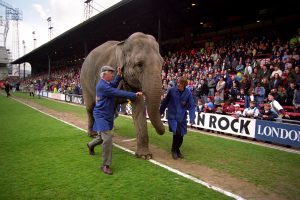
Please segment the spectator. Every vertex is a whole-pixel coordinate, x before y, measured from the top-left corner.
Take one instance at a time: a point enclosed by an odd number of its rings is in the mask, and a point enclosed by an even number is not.
[[[258,77],[256,77],[260,80],[263,78],[267,78],[268,81],[269,79],[271,75],[271,74],[270,70],[268,70],[265,64],[261,64],[260,67],[261,67],[258,72]]]
[[[29,91],[30,97],[32,95],[34,98],[34,85],[32,81],[29,86]]]
[[[251,76],[253,69],[252,71],[252,67],[248,61],[246,64],[246,66],[244,71],[244,75],[248,76],[249,78]]]
[[[201,99],[198,99],[198,103],[196,107],[196,112],[200,113],[204,111],[204,107],[203,102]]]
[[[298,66],[295,67],[296,79],[296,87],[299,86],[300,86],[300,67]]]
[[[277,64],[275,65],[274,66],[274,70],[271,75],[270,78],[271,79],[276,75],[274,74],[278,74],[278,77],[281,77],[283,72],[279,69],[279,65]]]
[[[296,86],[295,88],[295,84],[296,83],[292,82],[289,84],[289,86],[286,92],[287,96],[285,103],[287,105],[292,105],[293,103],[294,96],[295,90]]]
[[[235,109],[234,110],[231,114],[232,117],[238,118],[242,116],[242,113],[240,109],[240,105],[239,104],[235,104],[234,107]]]
[[[214,101],[214,102],[215,107],[219,107],[222,105],[220,104],[224,102],[224,99],[220,96],[219,92],[215,92]]]
[[[207,84],[205,80],[203,79],[201,79],[197,89],[198,91],[198,95],[199,99],[201,99],[203,103],[206,103],[207,101],[207,96],[209,93],[209,89]]]
[[[271,80],[270,85],[270,89],[274,89],[274,88],[278,89],[278,87],[283,85],[283,83],[281,79],[282,78],[280,78],[278,73],[275,73],[273,78]]]
[[[241,72],[241,74],[244,70],[244,66],[242,60],[240,60],[239,63],[235,69],[236,72]]]
[[[256,107],[256,103],[255,101],[251,101],[250,103],[250,107],[244,109],[243,114],[241,114],[245,117],[252,118],[257,117],[259,113],[259,109]]]
[[[261,83],[260,81],[262,88],[263,86],[265,90],[265,94],[271,93],[270,92],[269,83],[268,78],[265,77],[261,79]]]
[[[284,110],[277,100],[275,100],[274,95],[273,93],[269,93],[268,98],[269,101],[271,106],[271,110],[277,114],[278,116],[278,118],[282,118],[283,114],[285,117],[289,117],[290,116],[286,115]]]
[[[264,106],[264,108],[261,113],[258,114],[258,118],[260,119],[267,120],[276,120],[274,119],[278,117],[278,116],[275,112],[271,110],[271,105],[269,103],[265,103]]]
[[[280,100],[280,94],[279,96],[277,88],[274,88],[274,90],[273,88],[269,94],[273,94],[271,95],[274,96],[274,99],[279,102]]]
[[[244,76],[244,79],[242,80],[241,87],[244,91],[244,108],[248,108],[250,105],[250,95],[251,89],[250,91],[251,86],[251,82],[248,80],[248,76]]]
[[[239,87],[238,89],[237,84],[234,80],[233,85],[230,89],[229,94],[229,96],[232,101],[236,101],[237,99],[237,97],[240,92]]]
[[[38,81],[37,85],[38,97],[39,98],[41,98],[42,85],[41,81]]]
[[[212,103],[211,98],[207,98],[207,104],[206,102],[207,108],[208,110],[213,111],[215,107],[213,101]]]
[[[257,84],[259,81],[259,79],[255,76],[258,76],[254,73],[252,73],[250,77],[251,78],[250,81],[250,88],[255,88]]]
[[[297,86],[295,92],[294,93],[293,104],[295,107],[297,112],[299,112],[300,110],[300,86]]]
[[[9,90],[10,92],[10,85],[8,81],[6,81],[5,84],[5,91],[8,98],[10,95]]]
[[[278,90],[279,100],[278,100],[281,105],[284,105],[286,101],[287,95],[286,89],[282,86],[279,86]]]
[[[232,102],[233,101],[228,100],[230,101],[226,101],[223,103],[221,103],[222,109],[223,114],[230,114],[230,115],[235,111],[235,107]]]
[[[223,76],[221,76],[219,81],[218,82],[216,86],[216,91],[217,91],[219,96],[223,99],[224,99],[225,86],[225,82]]]
[[[287,75],[287,84],[289,85],[291,82],[295,82],[297,77],[295,76],[297,76],[295,71],[292,67],[292,64],[291,64],[289,65],[288,66],[288,67],[286,71]]]
[[[261,86],[261,83],[259,82],[258,81],[257,85],[254,90],[255,100],[258,104],[259,109],[260,108],[260,104],[263,104],[264,103],[265,95],[265,88]]]
[[[208,96],[214,96],[215,91],[216,83],[213,77],[212,78],[212,74],[209,74],[209,76],[207,80],[208,88],[209,88],[209,92]]]

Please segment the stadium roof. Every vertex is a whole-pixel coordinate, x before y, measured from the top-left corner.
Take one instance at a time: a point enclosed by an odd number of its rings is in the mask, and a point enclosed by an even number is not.
[[[201,36],[208,35],[212,33],[231,31],[237,27],[247,28],[246,25],[250,28],[255,26],[257,20],[266,21],[264,25],[289,24],[293,24],[298,25],[300,17],[296,6],[291,6],[287,9],[283,8],[283,5],[293,5],[292,0],[289,4],[290,0],[283,2],[278,1],[270,3],[267,1],[251,0],[246,7],[237,1],[229,0],[225,1],[213,0],[124,0],[84,22],[76,26],[34,50],[12,62],[12,64],[20,64],[26,62],[31,64],[33,71],[37,71],[48,68],[48,55],[51,59],[51,65],[55,65],[60,63],[75,62],[84,57],[95,47],[108,40],[124,40],[134,32],[140,31],[155,36],[161,44],[169,40],[185,37],[186,34],[196,33]]]

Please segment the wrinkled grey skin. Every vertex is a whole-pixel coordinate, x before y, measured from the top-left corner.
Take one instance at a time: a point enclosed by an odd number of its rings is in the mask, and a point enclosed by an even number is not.
[[[137,136],[137,147],[136,156],[147,159],[153,157],[149,150],[149,142],[146,118],[146,107],[151,122],[158,134],[162,135],[165,130],[164,125],[162,124],[159,112],[160,100],[162,90],[161,79],[161,69],[163,60],[159,52],[159,48],[158,44],[153,36],[137,32],[133,34],[126,40],[121,42],[117,41],[109,41],[92,50],[86,58],[82,66],[80,79],[83,91],[83,95],[88,115],[88,133],[89,135],[93,134],[92,128],[93,124],[93,110],[95,103],[95,95],[96,85],[100,78],[99,74],[102,66],[107,65],[111,66],[115,68],[122,67],[124,81],[121,81],[118,88],[131,91],[140,91],[144,92],[145,102],[143,98],[138,98],[134,101],[132,101],[133,115],[132,115]]]

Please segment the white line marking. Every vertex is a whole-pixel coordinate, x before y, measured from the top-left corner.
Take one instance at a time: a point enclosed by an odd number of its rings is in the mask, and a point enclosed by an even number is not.
[[[242,197],[227,191],[215,186],[208,184],[208,183],[197,178],[180,171],[176,169],[170,167],[166,165],[152,159],[149,159],[149,163],[150,162],[163,168],[167,169],[167,170],[172,172],[183,177],[200,184],[208,188],[219,192],[235,199],[240,200],[245,200]],[[128,149],[121,146],[117,144],[114,144],[116,147],[134,155],[136,153],[133,151]]]
[[[136,138],[134,138],[130,139],[122,140],[122,142],[128,142],[136,140]]]
[[[172,168],[159,162],[152,159],[149,159],[149,163],[150,162],[161,167],[166,169],[178,175],[186,178],[190,180],[200,184],[208,188],[219,192],[225,195],[233,198],[239,200],[245,200],[242,197],[220,188],[209,184],[204,181],[175,169]],[[11,98],[18,102],[33,109],[46,115],[64,123],[76,128],[82,131],[86,132],[86,130],[79,127],[75,125],[58,118],[42,111],[27,104],[14,98]],[[114,146],[125,151],[134,155],[136,153],[135,152],[131,150],[114,143],[113,144]]]

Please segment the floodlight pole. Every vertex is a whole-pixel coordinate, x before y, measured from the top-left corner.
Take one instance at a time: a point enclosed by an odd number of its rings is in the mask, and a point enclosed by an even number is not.
[[[24,56],[26,54],[26,50],[25,41],[24,40],[22,42],[23,46],[23,50]],[[23,66],[23,78],[25,81],[25,67],[26,63],[24,61]]]
[[[35,31],[32,32],[33,36],[33,49],[37,48],[36,47],[36,42]]]
[[[47,18],[48,24],[48,30],[49,28],[48,35],[50,41],[52,38],[52,32],[53,30],[52,21],[51,17],[49,17]]]
[[[47,55],[48,57],[48,79],[50,79],[51,75],[51,60],[49,52]]]
[[[158,24],[157,31],[158,29],[157,36],[158,38],[157,39],[159,46],[161,52],[161,13],[159,9],[158,14]]]

